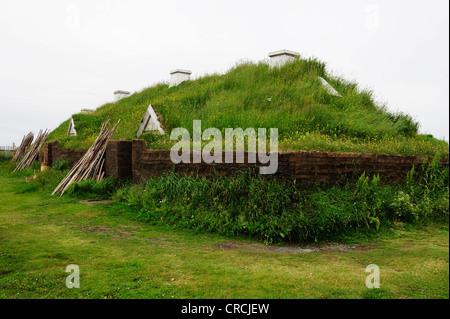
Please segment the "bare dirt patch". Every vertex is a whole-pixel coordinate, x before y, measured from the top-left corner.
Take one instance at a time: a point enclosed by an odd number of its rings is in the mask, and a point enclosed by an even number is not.
[[[135,225],[124,225],[122,224],[117,227],[112,227],[104,225],[80,225],[75,223],[71,221],[63,221],[58,223],[59,224],[66,225],[74,229],[77,229],[86,232],[91,233],[108,236],[110,238],[114,240],[125,239],[136,239],[151,243],[156,243],[160,244],[164,241],[162,239],[153,237],[145,237],[137,236],[140,232],[140,227]]]
[[[238,243],[234,241],[224,242],[213,245],[217,249],[263,252],[282,253],[292,253],[296,254],[313,253],[342,252],[349,252],[357,250],[368,250],[376,247],[374,245],[346,244],[329,242],[331,243],[308,244],[302,245],[294,244],[290,244],[283,246],[268,246],[261,243],[244,242]]]
[[[135,235],[140,233],[137,226],[129,226],[121,225],[121,228],[115,228],[103,226],[74,226],[77,228],[81,228],[81,230],[92,233],[109,236],[112,240],[129,239],[136,239],[154,243],[158,242],[159,243],[161,239],[155,238],[151,238],[139,237]]]

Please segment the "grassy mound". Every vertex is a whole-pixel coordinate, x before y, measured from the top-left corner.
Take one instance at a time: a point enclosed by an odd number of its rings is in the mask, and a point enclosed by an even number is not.
[[[49,141],[60,140],[64,148],[87,148],[92,144],[98,134],[102,122],[110,115],[113,122],[122,119],[113,139],[133,139],[143,116],[150,102],[161,117],[162,125],[167,133],[162,136],[147,133],[140,137],[148,140],[150,148],[169,148],[173,143],[169,138],[170,131],[177,127],[184,127],[192,133],[192,121],[199,118],[202,122],[202,130],[212,126],[221,129],[223,134],[225,128],[278,128],[280,150],[315,150],[401,154],[423,154],[432,155],[437,152],[448,154],[448,144],[428,136],[418,136],[418,124],[409,115],[389,112],[385,107],[375,102],[371,91],[358,89],[358,84],[327,74],[325,64],[315,59],[298,59],[279,68],[271,68],[265,63],[244,63],[237,65],[223,75],[210,75],[169,88],[166,83],[161,83],[116,102],[103,105],[91,114],[74,114],[78,136],[72,137],[65,136],[69,121],[64,122],[50,134]],[[322,85],[319,76],[327,80],[343,97],[330,96]]]

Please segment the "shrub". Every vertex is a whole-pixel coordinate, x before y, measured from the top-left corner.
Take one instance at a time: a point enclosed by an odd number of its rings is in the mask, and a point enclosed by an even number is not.
[[[37,189],[44,189],[50,191],[52,191],[61,181],[67,174],[68,173],[68,169],[56,169],[52,167],[44,171],[40,172],[36,175],[36,179],[32,181],[36,185]]]
[[[243,235],[257,238],[265,242],[326,240],[350,235],[356,232],[376,233],[382,225],[387,225],[396,220],[413,223],[448,220],[449,211],[448,190],[448,167],[440,168],[436,159],[430,164],[425,164],[420,167],[420,174],[412,169],[403,185],[382,185],[378,176],[368,177],[363,173],[356,183],[349,183],[345,186],[305,185],[297,185],[293,182],[282,183],[270,177],[255,174],[250,171],[240,172],[233,176],[227,177],[216,175],[209,178],[198,176],[182,176],[172,172],[159,177],[150,178],[146,183],[122,188],[115,194],[117,198],[128,205],[130,214],[133,218],[154,223],[163,223],[234,236]]]
[[[70,163],[66,160],[59,160],[61,161],[56,161],[52,166],[53,169],[58,170],[65,170],[70,169]]]
[[[91,179],[79,181],[74,183],[67,189],[66,193],[74,196],[93,199],[105,199],[109,198],[116,193],[119,184],[118,184],[117,180],[111,177],[102,179],[102,181],[96,181]]]

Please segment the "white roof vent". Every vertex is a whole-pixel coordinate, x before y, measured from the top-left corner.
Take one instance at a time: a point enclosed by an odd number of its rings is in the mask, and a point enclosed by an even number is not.
[[[80,113],[85,114],[89,114],[95,111],[96,110],[91,109],[83,108]]]
[[[295,59],[300,57],[300,53],[293,51],[283,49],[285,50],[273,51],[275,52],[270,52],[268,56],[270,57],[269,65],[272,67],[279,67],[285,64],[286,62],[295,60]]]
[[[170,72],[171,76],[169,86],[170,87],[176,86],[185,81],[190,80],[190,74],[193,73],[189,70],[176,69]]]
[[[115,101],[119,101],[120,99],[130,96],[130,92],[121,90],[118,90],[114,92],[114,95]]]

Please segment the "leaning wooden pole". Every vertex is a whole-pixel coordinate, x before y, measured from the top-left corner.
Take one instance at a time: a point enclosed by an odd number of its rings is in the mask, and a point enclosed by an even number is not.
[[[50,131],[46,130],[44,131],[40,130],[38,136],[37,136],[35,141],[28,151],[26,153],[20,162],[16,167],[14,170],[14,172],[25,169],[28,169],[33,163],[37,157],[38,157],[40,148],[42,147],[45,141],[50,133]]]
[[[67,175],[52,192],[52,195],[60,193],[60,197],[69,188],[72,183],[91,178],[97,180],[101,180],[102,176],[101,169],[103,165],[103,156],[105,152],[108,141],[114,133],[120,121],[120,120],[111,128],[109,124],[109,117],[106,122],[102,124],[99,135],[92,145],[84,155],[74,166]]]
[[[28,134],[24,136],[20,145],[15,152],[13,157],[11,160],[11,162],[18,162],[26,152],[26,151],[28,148],[32,143],[34,138],[34,134],[31,132],[28,133]]]

